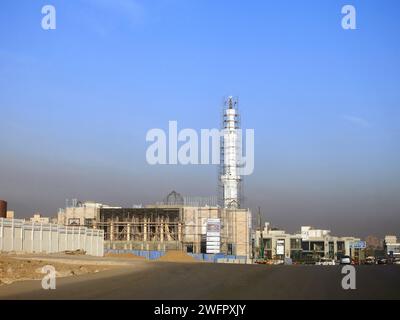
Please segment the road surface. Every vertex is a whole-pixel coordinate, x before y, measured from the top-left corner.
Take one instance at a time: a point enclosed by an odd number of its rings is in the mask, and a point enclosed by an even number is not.
[[[145,262],[139,261],[120,268],[93,274],[57,279],[57,286],[55,290],[42,290],[40,281],[26,281],[0,287],[0,299],[173,299],[309,299],[400,299],[400,265],[356,266],[356,290],[343,290],[341,284],[342,279],[341,266],[286,266],[240,265],[199,263],[179,263]]]

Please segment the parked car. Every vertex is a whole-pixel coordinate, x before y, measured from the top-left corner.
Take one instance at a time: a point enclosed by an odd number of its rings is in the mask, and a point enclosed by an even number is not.
[[[376,264],[376,260],[375,257],[372,256],[368,256],[365,261],[365,264],[370,265],[374,265]]]
[[[388,260],[387,259],[383,257],[379,257],[378,259],[377,257],[377,264],[382,265],[384,265],[388,263]]]
[[[400,265],[400,258],[395,258],[393,262],[393,264]]]
[[[340,264],[344,265],[348,264],[346,265],[352,264],[352,260],[350,256],[342,256],[340,259]]]
[[[254,262],[254,263],[259,264],[266,264],[266,260],[264,259],[259,258],[258,260],[257,258]]]
[[[326,266],[336,265],[335,264],[335,260],[327,258],[321,258],[320,260],[315,263],[315,265]]]

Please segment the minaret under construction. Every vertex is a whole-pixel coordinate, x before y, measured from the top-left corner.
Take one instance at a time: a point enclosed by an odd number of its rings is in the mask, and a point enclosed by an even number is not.
[[[241,178],[239,174],[239,162],[241,150],[241,135],[239,134],[240,130],[240,119],[238,111],[238,101],[231,96],[226,99],[223,111],[223,125],[222,123],[223,136],[221,139],[221,154],[220,159],[221,163],[220,168],[220,184],[222,188],[221,195],[221,205],[225,208],[240,208],[241,196],[240,197]]]

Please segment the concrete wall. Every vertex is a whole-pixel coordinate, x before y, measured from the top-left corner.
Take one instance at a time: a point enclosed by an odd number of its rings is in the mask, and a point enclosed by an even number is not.
[[[12,251],[32,253],[52,253],[61,252],[67,250],[76,250],[80,249],[86,251],[87,255],[100,256],[104,256],[104,231],[95,229],[89,229],[85,227],[68,227],[59,225],[28,222],[18,219],[6,219],[0,218],[0,251]]]

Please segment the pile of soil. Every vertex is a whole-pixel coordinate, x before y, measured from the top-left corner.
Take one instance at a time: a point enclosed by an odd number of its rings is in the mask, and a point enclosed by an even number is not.
[[[142,256],[138,256],[133,254],[134,253],[123,253],[119,254],[115,253],[108,253],[104,255],[106,256],[104,257],[110,257],[123,258],[134,259],[145,260],[146,258]]]
[[[94,273],[111,268],[109,267],[93,265],[75,265],[51,262],[40,260],[19,259],[11,257],[8,255],[0,255],[0,285],[10,284],[16,281],[42,279],[47,274],[42,272],[42,268],[47,265],[51,265],[55,268],[57,277],[74,276],[89,273]]]
[[[167,253],[156,261],[173,262],[179,262],[192,263],[199,262],[194,258],[190,256],[184,252],[176,250],[171,250],[173,251],[167,251]]]

